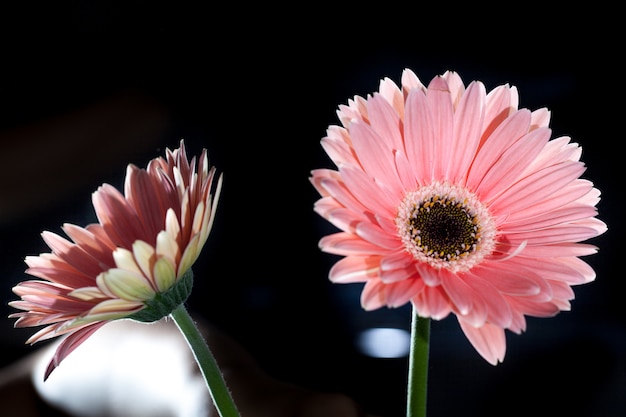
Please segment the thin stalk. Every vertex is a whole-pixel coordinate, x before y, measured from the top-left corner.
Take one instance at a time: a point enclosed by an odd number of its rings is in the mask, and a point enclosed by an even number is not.
[[[208,345],[183,304],[181,304],[171,312],[171,316],[188,343],[204,378],[211,395],[214,404],[218,412],[221,417],[241,417],[237,409],[213,354]]]
[[[407,417],[426,417],[427,405],[428,365],[429,357],[430,318],[420,318],[413,307],[411,330],[411,340],[408,369],[407,400]]]

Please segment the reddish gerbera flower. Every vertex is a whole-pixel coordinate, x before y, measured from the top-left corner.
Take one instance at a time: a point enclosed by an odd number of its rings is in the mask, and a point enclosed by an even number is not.
[[[99,222],[83,227],[65,223],[63,230],[72,241],[51,232],[43,232],[42,237],[53,252],[26,257],[27,273],[40,279],[21,282],[12,290],[22,299],[8,304],[23,311],[12,314],[16,327],[45,326],[25,342],[33,343],[69,333],[59,346],[45,374],[46,379],[63,359],[98,329],[111,320],[129,318],[149,322],[162,318],[188,298],[193,280],[191,267],[198,257],[211,229],[221,186],[221,175],[214,190],[215,167],[209,168],[206,150],[202,152],[196,168],[196,158],[188,160],[182,140],[179,149],[166,151],[166,158],[154,158],[144,170],[130,164],[127,169],[124,195],[111,185],[105,183],[93,195],[93,203]]]
[[[424,86],[413,72],[405,69],[400,88],[388,78],[381,81],[379,91],[365,98],[357,96],[337,111],[342,126],[330,126],[321,144],[338,169],[319,169],[312,171],[311,183],[321,195],[313,209],[342,231],[320,239],[321,250],[343,256],[330,270],[329,279],[336,283],[365,282],[361,297],[362,307],[368,310],[412,304],[418,315],[440,320],[452,313],[474,348],[492,365],[503,360],[505,353],[505,328],[520,334],[526,328],[525,316],[549,317],[569,308],[574,295],[571,286],[593,281],[596,273],[579,257],[597,252],[595,246],[581,242],[604,233],[606,225],[595,217],[600,194],[590,181],[580,178],[586,167],[580,160],[581,148],[567,136],[550,140],[549,111],[544,108],[538,110],[518,109],[518,89],[504,84],[487,93],[483,84],[475,80],[466,87],[457,73],[449,71]]]

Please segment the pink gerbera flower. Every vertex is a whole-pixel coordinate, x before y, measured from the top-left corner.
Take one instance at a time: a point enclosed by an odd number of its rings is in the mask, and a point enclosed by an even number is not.
[[[196,158],[188,161],[183,141],[178,149],[166,151],[166,158],[154,158],[144,170],[130,164],[127,169],[124,195],[111,185],[105,183],[93,195],[93,203],[99,222],[83,227],[65,223],[63,230],[72,241],[46,230],[41,236],[53,252],[26,257],[27,273],[40,279],[21,282],[12,290],[22,299],[8,303],[21,311],[8,316],[16,319],[15,327],[46,326],[28,339],[26,343],[33,343],[69,333],[59,346],[46,371],[46,379],[61,361],[98,329],[111,320],[129,318],[148,322],[157,320],[167,315],[190,295],[193,278],[191,267],[198,257],[211,229],[221,186],[221,175],[214,188],[215,167],[209,168],[206,149],[202,152],[196,167]]]
[[[518,89],[504,84],[487,93],[484,84],[475,80],[466,87],[457,73],[448,71],[424,86],[413,72],[407,69],[402,73],[401,88],[388,78],[381,81],[379,91],[365,98],[357,96],[337,111],[342,126],[330,126],[321,144],[338,169],[314,169],[310,180],[321,196],[314,206],[315,211],[342,231],[322,238],[319,243],[322,251],[343,256],[330,270],[329,279],[336,283],[364,283],[360,302],[365,310],[401,306],[410,302],[418,315],[439,320],[453,313],[473,347],[492,365],[503,360],[505,353],[505,328],[519,334],[526,329],[525,316],[549,317],[569,308],[574,295],[571,286],[590,282],[596,277],[593,269],[579,257],[597,252],[597,247],[581,242],[604,233],[608,227],[595,217],[600,194],[590,181],[580,178],[586,167],[579,161],[582,149],[567,136],[550,140],[549,111],[544,108],[534,111],[518,108]]]

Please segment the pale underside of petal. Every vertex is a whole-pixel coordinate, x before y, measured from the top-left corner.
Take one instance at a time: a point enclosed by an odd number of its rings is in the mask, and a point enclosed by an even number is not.
[[[506,342],[504,329],[490,323],[486,323],[479,327],[475,327],[467,323],[461,319],[458,320],[461,328],[470,342],[481,356],[491,364],[496,365],[504,359],[506,348]]]
[[[160,257],[169,257],[174,263],[180,256],[180,250],[178,245],[175,239],[171,234],[166,231],[162,231],[157,235],[156,242],[156,254]]]
[[[137,240],[132,247],[135,260],[140,268],[140,273],[147,277],[151,277],[152,269],[152,265],[154,261],[156,252],[153,246],[143,241]]]
[[[89,301],[99,299],[107,298],[107,296],[101,291],[99,287],[94,286],[90,287],[85,287],[79,288],[67,294],[70,296],[75,297],[84,301]]]
[[[87,314],[66,322],[60,329],[65,331],[97,322],[114,320],[126,317],[140,310],[144,307],[144,304],[140,302],[117,299],[110,299],[99,303],[90,310]]]
[[[89,316],[99,316],[104,317],[108,315],[112,318],[117,318],[125,316],[145,306],[142,302],[119,299],[110,299],[97,304],[89,312]],[[105,320],[102,317],[101,320]]]
[[[156,262],[154,266],[154,270],[153,274],[156,285],[159,292],[163,292],[172,287],[176,280],[176,271],[174,263],[170,259],[166,257],[160,257]]]
[[[155,291],[148,279],[142,274],[138,274],[134,272],[117,268],[113,268],[97,276],[97,284],[105,293],[113,298],[120,298],[129,301],[143,301],[150,300],[155,296]]]
[[[200,237],[199,235],[195,235],[190,240],[181,257],[180,262],[178,266],[177,277],[181,276],[190,269],[198,257],[202,248],[199,241]]]
[[[143,273],[141,269],[135,260],[134,253],[129,250],[122,248],[118,248],[114,251],[113,255],[117,268],[132,272],[132,273],[140,275]]]

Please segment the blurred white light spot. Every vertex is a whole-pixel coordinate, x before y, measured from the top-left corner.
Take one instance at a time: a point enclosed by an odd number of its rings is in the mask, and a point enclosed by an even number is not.
[[[360,333],[357,342],[359,348],[365,355],[378,358],[399,358],[408,355],[410,347],[410,333],[406,330],[395,328],[371,328]]]

